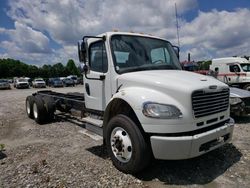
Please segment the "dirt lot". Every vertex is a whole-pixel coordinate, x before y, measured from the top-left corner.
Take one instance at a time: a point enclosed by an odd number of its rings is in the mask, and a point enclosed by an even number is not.
[[[216,187],[250,187],[250,118],[246,117],[236,119],[236,125],[232,143],[205,155],[191,160],[173,161],[153,161],[149,168],[136,176],[123,174],[114,168],[103,147],[101,138],[89,132],[84,129],[81,122],[57,116],[56,120],[52,123],[40,126],[26,116],[24,103],[26,96],[34,92],[36,89],[29,89],[19,90],[14,89],[10,90],[0,90],[0,144],[5,144],[5,151],[0,156],[0,188],[5,187],[156,187]],[[83,86],[78,86],[74,88],[62,88],[54,89],[60,92],[68,92],[81,91]]]

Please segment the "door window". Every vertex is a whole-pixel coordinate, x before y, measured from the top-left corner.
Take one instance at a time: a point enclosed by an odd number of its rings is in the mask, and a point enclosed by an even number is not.
[[[101,41],[94,43],[90,45],[90,54],[89,58],[90,70],[97,72],[107,72],[108,68],[108,63],[106,51],[104,43]]]
[[[230,65],[229,68],[230,72],[240,72],[240,69],[238,65]]]

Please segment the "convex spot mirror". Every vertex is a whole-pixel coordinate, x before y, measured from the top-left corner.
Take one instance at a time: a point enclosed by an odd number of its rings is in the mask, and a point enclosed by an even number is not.
[[[85,64],[81,64],[79,67],[80,72],[83,73],[88,73],[89,69],[89,66]]]
[[[89,66],[85,64],[83,66],[83,71],[84,73],[88,73],[89,69]]]

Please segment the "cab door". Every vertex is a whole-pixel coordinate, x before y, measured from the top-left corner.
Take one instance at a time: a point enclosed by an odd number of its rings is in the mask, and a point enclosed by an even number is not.
[[[110,74],[108,74],[108,62],[107,55],[105,47],[105,43],[102,41],[98,41],[96,42],[92,42],[89,46],[88,60],[89,64],[89,72],[85,77],[84,75],[85,104],[86,108],[99,111],[104,111],[106,106],[107,100],[111,98],[110,81]]]

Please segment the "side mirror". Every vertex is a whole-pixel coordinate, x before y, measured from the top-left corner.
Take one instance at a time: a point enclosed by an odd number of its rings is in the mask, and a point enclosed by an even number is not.
[[[178,59],[180,58],[179,52],[180,54],[180,48],[177,46],[173,46],[173,48],[176,54]]]
[[[78,42],[78,51],[79,61],[82,62],[86,62],[86,50],[85,43],[83,40],[80,45],[80,42]]]

